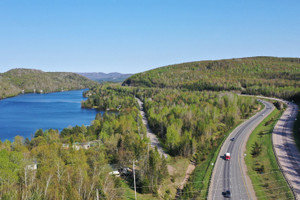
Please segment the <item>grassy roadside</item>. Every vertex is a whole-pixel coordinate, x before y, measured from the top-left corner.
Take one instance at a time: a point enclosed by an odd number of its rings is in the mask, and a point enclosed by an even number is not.
[[[299,124],[300,117],[300,113],[299,110],[296,118],[296,121],[294,122],[293,135],[297,146],[299,151],[300,151],[300,122]],[[300,106],[299,102],[297,105],[300,107]]]
[[[248,170],[248,174],[251,180],[258,199],[289,199],[294,197],[280,170],[279,169],[272,146],[272,132],[275,125],[278,120],[283,112],[276,109],[265,119],[259,124],[251,134],[248,140],[246,147],[246,153],[245,162],[247,166]]]

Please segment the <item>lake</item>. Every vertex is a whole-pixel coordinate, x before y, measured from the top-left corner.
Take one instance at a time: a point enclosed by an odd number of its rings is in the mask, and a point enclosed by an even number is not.
[[[59,92],[46,94],[25,94],[10,98],[0,100],[0,138],[2,142],[7,139],[12,141],[15,136],[18,135],[31,139],[32,135],[40,128],[44,130],[52,128],[60,131],[68,126],[83,125],[90,125],[91,121],[95,119],[96,113],[101,112],[93,109],[81,109],[81,101],[86,100],[82,95],[84,90],[76,90],[74,91]]]

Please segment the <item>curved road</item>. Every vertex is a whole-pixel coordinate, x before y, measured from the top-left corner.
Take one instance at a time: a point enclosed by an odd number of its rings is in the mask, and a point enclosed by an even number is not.
[[[285,177],[293,191],[296,199],[300,199],[300,154],[295,143],[293,135],[293,126],[297,115],[298,109],[299,109],[297,105],[290,102],[282,101],[288,105],[288,106],[280,119],[275,126],[272,136],[273,144],[274,151],[278,162],[281,169]]]
[[[267,116],[273,111],[274,107],[270,102],[260,101],[265,105],[264,109],[243,123],[234,130],[226,140],[223,145],[218,156],[213,172],[210,186],[209,190],[208,199],[212,199],[216,200],[221,199],[225,199],[222,193],[227,190],[231,190],[231,199],[241,200],[244,199],[256,199],[250,180],[246,173],[246,167],[244,161],[244,154],[246,142],[249,136],[256,126]],[[231,155],[230,161],[225,161],[224,156],[228,151]]]
[[[282,171],[284,176],[288,183],[294,194],[295,199],[300,199],[300,152],[296,145],[295,140],[293,134],[293,126],[295,122],[299,108],[296,104],[281,99],[261,96],[255,96],[258,98],[270,99],[271,100],[280,101],[286,104],[287,108],[275,126],[273,130],[272,136],[273,148],[278,163]],[[242,95],[245,96],[250,96],[248,95]]]

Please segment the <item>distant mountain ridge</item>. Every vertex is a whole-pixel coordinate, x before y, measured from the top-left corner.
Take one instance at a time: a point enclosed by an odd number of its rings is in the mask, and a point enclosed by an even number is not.
[[[124,74],[116,72],[109,73],[97,72],[88,72],[84,73],[76,73],[78,74],[88,78],[95,81],[100,82],[122,82],[126,79],[133,75],[134,74]]]
[[[44,72],[40,70],[32,69],[27,69],[20,68],[14,69],[8,71],[4,73],[0,73],[0,99],[8,97],[15,96],[22,93],[34,93],[32,92],[40,93],[44,93],[55,92],[59,91],[81,89],[91,87],[97,84],[97,83],[87,78],[77,74],[68,72]]]

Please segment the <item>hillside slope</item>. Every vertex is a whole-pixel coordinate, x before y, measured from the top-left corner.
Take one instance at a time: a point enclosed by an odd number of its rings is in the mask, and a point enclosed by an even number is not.
[[[41,92],[41,89],[45,93],[66,90],[82,89],[85,88],[90,87],[96,84],[95,82],[88,79],[84,77],[74,73],[64,72],[44,72],[39,70],[29,69],[13,69],[4,73],[0,73],[0,99],[17,95],[21,93],[23,89],[25,93],[31,93],[35,91],[37,92]]]
[[[274,96],[288,99],[291,98],[299,98],[300,94],[300,58],[287,58],[265,57],[250,57],[252,58],[230,59],[226,60],[206,61],[192,62],[166,66],[141,73],[133,75],[124,81],[122,85],[150,87],[171,88],[177,88],[193,90],[213,90],[217,91],[224,90],[235,90],[249,94],[260,94],[268,96]]]

